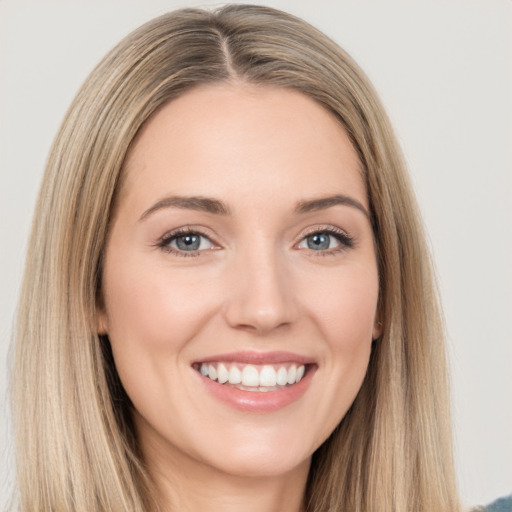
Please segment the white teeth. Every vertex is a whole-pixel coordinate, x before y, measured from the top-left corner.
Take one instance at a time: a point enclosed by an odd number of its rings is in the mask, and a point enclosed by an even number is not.
[[[218,376],[218,382],[222,384],[228,381],[229,379],[229,373],[224,364],[220,363],[218,366],[217,370]]]
[[[272,366],[265,365],[261,371],[259,377],[259,385],[268,387],[275,386],[277,381],[276,372]]]
[[[241,372],[236,366],[232,366],[229,372],[229,383],[232,384],[240,384],[242,380],[242,376]]]
[[[254,388],[249,390],[262,391],[272,391],[287,385],[292,385],[301,381],[305,373],[305,365],[301,365],[291,364],[287,370],[286,366],[270,365],[259,366],[249,365],[245,365],[240,369],[242,365],[238,363],[223,363],[222,362],[209,364],[203,362],[198,369],[202,375],[223,384],[228,383],[234,385],[240,385],[244,387],[239,389]]]
[[[289,368],[288,373],[288,381],[287,379],[288,384],[294,384],[296,380],[296,367],[297,366],[293,365]]]
[[[288,381],[288,373],[285,367],[280,367],[277,373],[276,379],[276,383],[281,386],[287,385]]]
[[[245,386],[259,386],[259,377],[258,370],[254,366],[248,365],[243,368],[242,375],[242,384]]]

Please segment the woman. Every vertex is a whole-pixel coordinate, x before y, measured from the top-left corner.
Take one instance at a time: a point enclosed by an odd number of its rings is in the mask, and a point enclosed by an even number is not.
[[[452,463],[443,336],[429,260],[416,207],[398,147],[377,96],[357,65],[335,44],[301,20],[265,7],[229,6],[213,13],[188,9],[159,17],[125,38],[95,69],[74,100],[51,152],[36,213],[20,307],[13,390],[21,510],[252,510],[447,510],[458,510]]]

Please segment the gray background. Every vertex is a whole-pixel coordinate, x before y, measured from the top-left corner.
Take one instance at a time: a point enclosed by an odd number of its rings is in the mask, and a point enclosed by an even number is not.
[[[374,82],[390,115],[405,152],[435,254],[447,322],[452,369],[457,470],[463,501],[467,505],[487,502],[512,490],[512,365],[512,200],[512,2],[508,0],[355,0],[325,1],[269,0],[265,3],[297,14],[326,32],[353,55]],[[4,497],[13,472],[10,434],[6,401],[8,346],[32,211],[48,149],[71,98],[94,64],[125,34],[152,17],[177,7],[219,5],[214,2],[102,0],[72,1],[0,0],[0,413],[0,497]]]

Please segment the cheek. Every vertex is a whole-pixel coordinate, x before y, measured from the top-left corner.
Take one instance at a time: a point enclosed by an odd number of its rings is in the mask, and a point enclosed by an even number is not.
[[[214,309],[213,304],[198,300],[197,286],[201,284],[180,278],[179,273],[172,273],[161,265],[143,265],[141,260],[126,258],[121,265],[111,264],[105,268],[104,289],[108,291],[105,295],[105,304],[107,315],[107,328],[117,371],[124,388],[138,412],[145,418],[152,418],[152,423],[170,424],[169,403],[178,404],[191,399],[188,395],[188,388],[179,386],[175,385],[185,380],[190,369],[188,365],[184,365],[182,356],[190,340],[194,338]]]
[[[209,308],[205,301],[198,302],[197,283],[180,281],[179,274],[173,274],[164,268],[153,268],[145,269],[144,265],[130,264],[126,262],[121,266],[111,266],[108,270],[104,288],[109,291],[105,298],[108,321],[108,333],[112,340],[127,346],[131,345],[138,346],[141,351],[147,350],[162,352],[179,350],[186,341],[192,337],[201,324],[201,317]]]
[[[326,349],[322,365],[325,371],[317,373],[323,392],[317,404],[318,416],[324,418],[318,441],[322,442],[330,434],[343,418],[355,399],[366,374],[372,346],[372,336],[378,296],[378,282],[377,273],[374,269],[355,271],[353,267],[345,273],[340,271],[329,280],[323,280],[324,288],[320,299],[316,298],[309,301],[309,310],[321,332],[321,337],[325,342]]]
[[[112,262],[106,267],[104,276],[105,304],[107,315],[107,329],[118,373],[127,393],[135,404],[144,404],[150,395],[154,405],[158,403],[158,397],[163,389],[169,389],[170,374],[165,368],[174,367],[174,378],[180,378],[189,368],[179,367],[180,356],[190,340],[194,337],[213,309],[213,305],[197,299],[197,284],[180,278],[179,273],[171,273],[160,265],[144,265],[137,259],[126,258],[122,264],[117,265]]]
[[[323,332],[324,336],[333,351],[342,351],[349,355],[353,352],[357,353],[361,346],[371,343],[375,320],[378,297],[378,278],[376,269],[370,266],[356,269],[350,268],[340,272],[323,281],[323,288],[320,297],[312,297],[309,301],[309,308]]]
[[[342,293],[338,293],[337,299],[333,300],[329,309],[330,321],[326,321],[326,331],[325,336],[330,345],[333,371],[343,383],[347,390],[347,394],[350,400],[354,399],[365,376],[372,346],[372,338],[375,319],[378,290],[377,286],[365,285],[361,283],[350,284],[346,283]]]

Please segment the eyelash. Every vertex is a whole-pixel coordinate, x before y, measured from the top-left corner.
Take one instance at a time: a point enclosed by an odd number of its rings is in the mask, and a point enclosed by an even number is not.
[[[206,238],[211,241],[210,236],[205,232],[198,228],[192,228],[184,227],[172,231],[166,234],[158,241],[157,246],[165,252],[175,255],[179,257],[195,257],[199,256],[201,251],[183,251],[177,250],[170,246],[169,244],[176,239],[183,236],[190,235],[198,235]]]
[[[316,256],[326,257],[334,255],[354,247],[355,243],[354,239],[344,231],[340,229],[332,227],[316,227],[302,235],[300,239],[295,245],[301,242],[308,237],[317,234],[326,234],[333,237],[338,241],[340,245],[332,249],[317,251],[310,249],[310,252]],[[156,246],[165,252],[181,257],[199,257],[202,251],[198,250],[192,251],[181,251],[173,248],[169,244],[176,239],[182,236],[191,235],[197,235],[207,238],[213,244],[209,235],[200,229],[184,227],[172,231],[166,234],[157,242]]]
[[[339,246],[331,249],[326,250],[316,251],[311,249],[310,251],[315,256],[321,257],[332,256],[342,252],[348,249],[352,249],[355,245],[355,239],[342,230],[331,226],[327,227],[316,227],[304,233],[298,243],[302,242],[303,240],[312,235],[319,234],[326,234],[334,237],[339,242]]]

